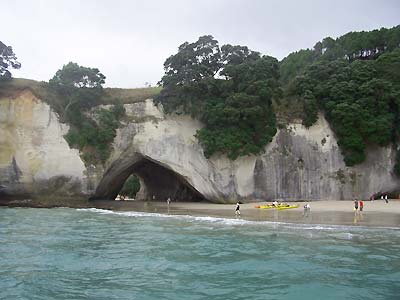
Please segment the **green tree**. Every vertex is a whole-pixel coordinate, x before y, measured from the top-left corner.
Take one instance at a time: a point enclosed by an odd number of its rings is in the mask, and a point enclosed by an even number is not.
[[[196,135],[204,149],[204,153],[208,157],[217,152],[226,153],[232,160],[242,155],[259,153],[276,133],[275,116],[272,107],[272,98],[280,96],[279,81],[279,65],[276,59],[268,56],[264,56],[243,46],[224,45],[220,48],[217,41],[211,36],[204,36],[194,43],[185,43],[180,46],[178,53],[168,58],[164,65],[166,72],[161,81],[163,89],[155,103],[162,103],[166,112],[181,112],[189,114],[201,120],[206,125]]]
[[[91,119],[86,112],[91,108],[99,104],[104,92],[102,86],[105,82],[105,76],[96,68],[91,68],[80,66],[78,64],[70,62],[62,67],[49,82],[49,86],[58,96],[61,101],[61,109],[60,113],[66,122],[70,124],[70,129],[65,138],[71,147],[76,147],[82,151],[85,162],[92,163],[105,162],[109,156],[111,149],[111,144],[116,134],[116,130],[119,126],[120,120],[125,113],[124,107],[120,104],[115,105],[108,109],[102,108],[95,111],[96,119]]]
[[[67,90],[75,88],[101,88],[105,81],[105,76],[96,68],[92,68],[84,67],[72,62],[67,63],[69,64],[64,65],[62,69],[58,70],[53,78],[48,82],[60,89],[65,89]]]
[[[312,125],[317,121],[318,117],[318,107],[317,102],[314,96],[311,91],[307,90],[304,95],[304,107],[303,111],[304,111],[303,119],[303,123],[306,127],[310,127]]]
[[[178,53],[167,58],[164,64],[165,74],[159,83],[164,87],[159,97],[155,99],[156,103],[161,102],[166,112],[180,111],[186,113],[196,116],[200,115],[204,105],[204,101],[200,96],[207,93],[208,85],[213,84],[207,81],[213,79],[221,67],[221,58],[220,49],[217,41],[211,35],[201,36],[195,43],[190,43],[186,42],[179,46]]]
[[[58,70],[52,79],[50,79],[49,84],[50,88],[57,92],[60,97],[65,100],[63,107],[63,115],[65,119],[73,118],[77,111],[83,108],[89,108],[97,104],[99,99],[102,95],[103,91],[102,86],[105,82],[105,76],[96,68],[91,68],[80,66],[75,63],[71,62],[65,65],[64,65],[62,69]],[[74,111],[70,113],[71,106],[76,106]]]
[[[286,57],[280,62],[280,71],[281,81],[285,84],[287,83],[295,77],[301,74],[304,70],[304,69],[315,61],[317,51],[321,50],[313,50],[307,49],[305,50],[301,50],[290,54]]]
[[[12,76],[11,72],[7,69],[11,68],[18,69],[22,66],[21,65],[17,60],[17,58],[13,51],[12,47],[10,46],[5,45],[4,43],[0,41],[0,80],[6,80],[11,78]]]
[[[305,69],[303,75],[296,78],[291,92],[302,99],[304,111],[303,122],[308,127],[316,121],[318,109],[324,110],[326,116],[338,138],[338,142],[347,165],[355,165],[365,160],[365,150],[367,146],[372,144],[385,146],[394,141],[400,124],[399,111],[399,100],[398,70],[395,66],[399,60],[399,49],[375,57],[378,59],[360,59],[348,60],[344,58],[340,58],[333,60],[318,60]],[[354,39],[364,37],[358,34],[350,35],[350,40],[339,39],[343,45],[347,45],[349,51],[354,51],[359,44],[366,43],[364,40],[354,41]],[[337,47],[330,39],[328,48]]]

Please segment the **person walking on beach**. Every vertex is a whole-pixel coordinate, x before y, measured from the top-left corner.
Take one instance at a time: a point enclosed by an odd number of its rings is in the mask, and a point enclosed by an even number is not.
[[[356,198],[354,201],[354,210],[356,214],[358,210],[359,205],[358,202],[358,201]]]
[[[388,197],[386,193],[385,198],[385,203],[388,203]]]
[[[171,201],[170,197],[169,199],[168,197],[167,202],[168,207]]]
[[[235,213],[237,216],[240,216],[240,204],[238,201],[236,204]]]
[[[303,216],[308,217],[309,215],[310,210],[310,206],[308,203],[304,205],[304,209]]]
[[[359,203],[359,211],[362,212],[363,211],[363,207],[364,205],[362,200],[360,200]]]

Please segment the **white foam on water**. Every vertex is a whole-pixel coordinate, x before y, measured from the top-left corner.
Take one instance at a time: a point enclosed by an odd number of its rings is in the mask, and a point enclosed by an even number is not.
[[[229,218],[206,216],[178,215],[180,214],[167,214],[146,212],[130,211],[115,211],[103,209],[91,208],[76,209],[80,211],[85,211],[108,215],[116,215],[139,218],[160,218],[180,220],[185,220],[189,222],[199,222],[233,226],[248,225],[264,225],[275,228],[283,228],[293,230],[322,231],[334,232],[341,231],[347,234],[340,237],[344,239],[352,239],[353,235],[349,231],[355,232],[353,231],[361,232],[367,230],[369,231],[374,230],[388,230],[400,231],[400,228],[394,227],[376,227],[358,226],[334,225],[293,223],[270,221],[254,221],[237,218]]]
[[[104,214],[118,215],[132,217],[144,217],[159,218],[178,219],[192,221],[229,225],[260,224],[285,224],[280,222],[258,221],[253,221],[237,218],[236,219],[219,217],[203,216],[182,215],[176,214],[166,214],[145,212],[129,211],[124,212],[120,211],[114,211],[102,209],[92,208],[86,208],[82,209],[76,209],[82,211],[86,211]]]
[[[341,233],[337,233],[333,235],[332,236],[337,239],[342,240],[351,240],[356,236],[353,234],[348,232],[345,232]]]

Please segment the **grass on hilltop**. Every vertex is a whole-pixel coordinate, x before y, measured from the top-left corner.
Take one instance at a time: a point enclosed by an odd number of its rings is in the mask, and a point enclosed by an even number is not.
[[[47,82],[33,80],[20,78],[15,78],[1,83],[0,87],[0,97],[14,97],[19,92],[23,90],[29,90],[38,98],[49,103],[52,107],[54,105],[57,111],[57,104],[58,102],[57,95],[48,88]],[[153,98],[159,94],[161,90],[161,87],[147,87],[145,88],[134,88],[130,89],[114,88],[104,88],[104,96],[98,101],[102,104],[115,104],[119,103],[124,104],[140,102],[150,98]]]

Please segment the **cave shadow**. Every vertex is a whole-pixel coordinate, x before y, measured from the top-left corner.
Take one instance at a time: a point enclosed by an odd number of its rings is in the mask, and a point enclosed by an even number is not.
[[[136,155],[131,160],[127,159],[116,161],[110,166],[104,174],[102,179],[98,185],[94,194],[89,200],[114,200],[117,196],[122,188],[126,180],[133,174],[139,177],[141,186],[136,198],[138,200],[161,201],[166,201],[169,197],[172,201],[185,202],[191,202],[208,201],[205,197],[192,186],[188,182],[183,176],[175,172],[166,166],[147,157]]]

